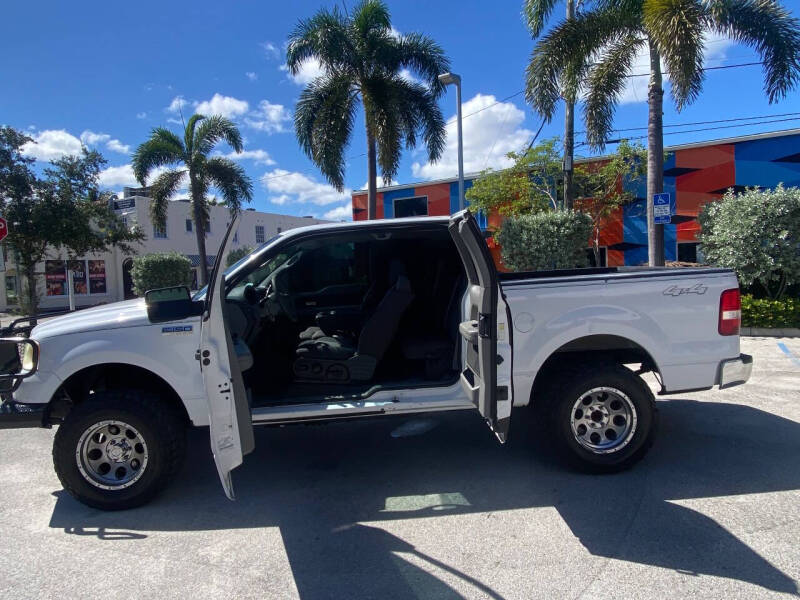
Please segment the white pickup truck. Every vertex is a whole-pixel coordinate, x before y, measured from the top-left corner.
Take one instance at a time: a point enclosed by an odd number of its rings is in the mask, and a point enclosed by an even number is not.
[[[123,509],[143,504],[170,481],[183,463],[187,426],[209,426],[212,451],[226,495],[233,499],[231,472],[254,447],[253,426],[475,409],[502,443],[507,438],[513,405],[543,420],[555,450],[580,467],[597,472],[617,471],[639,461],[653,442],[657,417],[653,394],[639,375],[653,371],[664,394],[742,384],[749,378],[753,360],[739,351],[740,295],[733,272],[720,269],[605,269],[507,274],[497,272],[476,220],[466,210],[449,218],[417,218],[315,226],[291,230],[273,238],[223,273],[219,258],[228,255],[231,223],[207,287],[191,297],[186,287],[155,290],[138,299],[83,310],[38,324],[27,337],[6,338],[0,344],[15,351],[0,380],[5,387],[0,413],[0,428],[59,425],[53,447],[54,468],[65,489],[82,502],[101,509]]]

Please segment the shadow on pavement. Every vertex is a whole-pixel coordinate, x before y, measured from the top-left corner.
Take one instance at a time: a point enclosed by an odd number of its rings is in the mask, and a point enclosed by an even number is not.
[[[256,450],[233,475],[239,500],[232,504],[224,498],[209,452],[206,429],[191,432],[188,466],[170,489],[148,506],[126,512],[106,513],[88,509],[60,491],[49,526],[71,533],[123,540],[145,536],[136,532],[206,530],[279,526],[301,598],[364,596],[412,596],[461,597],[446,584],[396,554],[409,553],[470,583],[487,596],[500,597],[493,590],[469,576],[420,553],[407,542],[382,529],[362,523],[440,515],[553,506],[591,554],[684,572],[738,579],[775,591],[797,593],[795,582],[712,519],[673,501],[799,489],[800,485],[800,424],[742,405],[682,400],[659,402],[661,421],[660,438],[645,461],[629,472],[611,476],[590,476],[567,471],[541,452],[540,441],[521,423],[525,415],[517,412],[513,442],[500,447],[475,414],[444,414],[438,427],[419,437],[392,438],[389,433],[402,422],[394,419],[319,427],[262,428],[256,431]],[[516,539],[513,543],[536,545],[537,539]]]

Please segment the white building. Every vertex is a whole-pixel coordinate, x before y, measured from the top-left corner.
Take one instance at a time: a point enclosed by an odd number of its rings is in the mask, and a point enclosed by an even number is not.
[[[133,256],[150,253],[175,251],[187,256],[192,263],[196,283],[198,269],[200,262],[189,200],[177,200],[170,202],[166,225],[162,231],[154,227],[150,214],[150,200],[147,188],[125,188],[122,197],[115,200],[113,208],[127,226],[138,225],[147,239],[135,245],[135,255],[128,255],[116,248],[106,252],[88,255],[77,260],[68,260],[66,253],[53,251],[46,261],[36,269],[45,275],[39,277],[40,307],[43,311],[69,307],[67,269],[72,271],[76,307],[113,302],[134,297],[130,273]],[[326,222],[318,219],[260,212],[246,208],[241,214],[231,248],[256,247],[282,231],[301,226]],[[229,210],[223,206],[211,206],[210,211],[210,229],[205,237],[209,265],[213,264],[224,234],[230,222]],[[0,276],[4,281],[5,294],[0,294],[0,311],[16,305],[20,283],[13,264],[9,262]]]

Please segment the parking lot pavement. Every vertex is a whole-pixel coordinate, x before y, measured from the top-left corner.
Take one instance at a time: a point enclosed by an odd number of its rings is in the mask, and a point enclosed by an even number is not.
[[[437,426],[413,437],[391,437],[391,431],[404,421],[361,422],[331,426],[256,430],[257,449],[233,475],[239,501],[227,502],[216,477],[204,429],[192,432],[187,466],[171,488],[150,505],[127,512],[105,513],[84,507],[62,492],[50,462],[51,430],[21,430],[0,432],[0,598],[160,598],[552,598],[777,597],[797,594],[800,568],[800,339],[743,339],[742,350],[755,355],[754,375],[747,387],[677,396],[660,402],[660,437],[645,461],[627,473],[600,477],[575,474],[552,462],[517,419],[511,443],[500,447],[475,415],[457,414],[436,418]]]

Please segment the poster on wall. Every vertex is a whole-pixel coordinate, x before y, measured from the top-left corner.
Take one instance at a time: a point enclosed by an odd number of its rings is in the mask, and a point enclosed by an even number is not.
[[[105,294],[107,290],[106,287],[105,260],[88,260],[90,294]]]
[[[85,261],[81,260],[70,260],[68,263],[68,269],[72,274],[74,295],[87,295],[87,280],[85,266]]]
[[[62,296],[66,294],[66,282],[67,278],[65,266],[65,262],[61,260],[45,260],[46,296]]]

